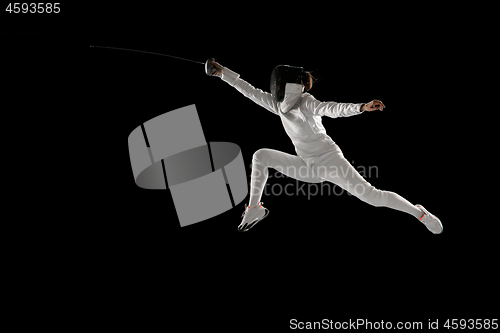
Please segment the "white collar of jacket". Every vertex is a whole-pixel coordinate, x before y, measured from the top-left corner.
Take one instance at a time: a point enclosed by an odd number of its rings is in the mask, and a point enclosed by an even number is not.
[[[280,104],[280,106],[281,112],[286,113],[292,108],[301,96],[303,91],[303,85],[301,84],[291,83],[287,83],[285,87],[285,95],[284,99]]]

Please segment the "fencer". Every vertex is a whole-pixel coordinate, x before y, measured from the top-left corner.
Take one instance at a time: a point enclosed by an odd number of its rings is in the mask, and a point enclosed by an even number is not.
[[[374,100],[368,103],[350,103],[322,102],[314,98],[308,91],[312,88],[313,78],[311,74],[300,67],[281,65],[275,67],[271,75],[271,94],[254,87],[240,78],[240,75],[213,61],[213,76],[218,76],[245,96],[274,114],[279,116],[286,132],[295,146],[296,156],[272,149],[259,149],[253,154],[249,204],[245,208],[238,231],[247,231],[268,215],[269,211],[260,201],[268,176],[268,168],[273,168],[295,179],[306,182],[315,183],[326,181],[332,182],[361,200],[376,207],[387,207],[411,214],[424,224],[432,233],[439,234],[444,230],[440,220],[421,205],[414,205],[397,193],[377,189],[364,179],[344,157],[342,151],[326,132],[321,117],[326,116],[333,118],[346,117],[382,109],[386,106],[379,100]]]

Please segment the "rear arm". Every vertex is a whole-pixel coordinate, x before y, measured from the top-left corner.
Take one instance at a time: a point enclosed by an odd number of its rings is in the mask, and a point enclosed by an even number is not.
[[[332,118],[345,117],[361,114],[363,110],[364,103],[347,103],[327,102],[323,102],[316,100],[312,95],[306,102],[306,106],[310,108],[314,115],[327,116]]]

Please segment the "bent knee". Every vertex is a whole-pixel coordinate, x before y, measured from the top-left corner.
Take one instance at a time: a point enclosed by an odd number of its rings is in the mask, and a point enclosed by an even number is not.
[[[256,160],[266,165],[267,165],[266,161],[268,153],[268,149],[258,149],[253,155],[253,160]]]

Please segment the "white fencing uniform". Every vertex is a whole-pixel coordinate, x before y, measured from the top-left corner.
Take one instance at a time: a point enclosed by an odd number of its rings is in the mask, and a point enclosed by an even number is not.
[[[377,207],[384,206],[406,212],[418,218],[422,217],[422,211],[394,192],[378,190],[365,180],[344,157],[340,149],[328,135],[322,124],[321,117],[326,116],[333,118],[344,117],[361,114],[360,108],[362,104],[327,102],[320,102],[308,93],[301,93],[300,99],[293,96],[289,99],[297,99],[295,105],[285,114],[281,109],[282,104],[275,102],[271,94],[255,88],[245,81],[239,78],[238,74],[224,67],[222,74],[222,79],[254,102],[280,117],[286,132],[294,144],[297,156],[270,149],[259,149],[253,156],[251,183],[250,207],[255,206],[260,200],[267,178],[269,166],[291,177],[302,181],[315,183],[327,180],[337,185],[362,200]]]

